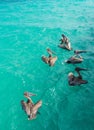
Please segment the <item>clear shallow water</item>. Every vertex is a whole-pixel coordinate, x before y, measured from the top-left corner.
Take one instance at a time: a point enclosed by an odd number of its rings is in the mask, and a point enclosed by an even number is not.
[[[44,1],[24,0],[17,1],[5,0],[4,2],[0,1],[0,80],[0,93],[1,91],[0,97],[1,101],[0,108],[0,129],[3,130],[7,129],[8,130],[47,130],[94,130],[94,82],[93,84],[94,76],[93,77],[94,69],[94,44],[94,0],[66,0],[66,3],[62,0],[49,1],[49,0]],[[85,49],[90,51],[86,54],[83,54],[84,62],[77,66],[88,68],[89,70],[87,73],[83,71],[83,77],[89,81],[88,85],[83,85],[79,87],[72,88],[68,85],[67,80],[67,75],[70,71],[74,72],[75,65],[67,65],[62,63],[73,54],[73,51],[69,52],[61,49],[57,47],[60,38],[62,33],[68,36],[74,49]],[[24,99],[23,94],[24,91],[30,91],[37,94],[37,96],[33,98],[34,102],[40,99],[44,100],[43,101],[43,105],[40,110],[41,115],[38,115],[36,120],[28,121],[26,114],[22,110],[20,104],[20,100]],[[58,59],[54,67],[51,68],[45,64],[41,61],[41,57],[43,54],[47,55],[46,48],[49,47],[57,53]]]

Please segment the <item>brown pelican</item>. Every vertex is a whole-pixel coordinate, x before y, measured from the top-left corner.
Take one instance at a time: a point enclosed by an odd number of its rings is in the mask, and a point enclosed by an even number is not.
[[[57,56],[53,57],[50,55],[49,57],[43,56],[42,57],[42,61],[49,65],[50,66],[54,66],[55,63],[57,59]]]
[[[25,91],[24,96],[28,99],[26,103],[23,99],[21,102],[22,108],[26,113],[28,115],[28,119],[31,120],[35,118],[36,118],[37,112],[38,114],[38,109],[41,107],[42,103],[42,101],[41,100],[34,104],[30,97],[30,96],[34,96],[36,95],[28,92],[26,92]]]
[[[80,63],[84,60],[83,59],[80,55],[75,55],[69,58],[69,59],[64,62],[68,63],[72,63],[73,64]]]
[[[53,66],[55,63],[57,59],[57,56],[54,56],[53,58],[52,54],[55,54],[53,51],[48,48],[46,49],[49,54],[49,56],[48,57],[44,56],[41,57],[42,61],[49,65],[49,66]]]
[[[87,84],[89,82],[85,80],[84,81],[80,73],[81,70],[88,70],[86,69],[77,67],[76,69],[75,67],[75,69],[78,74],[78,76],[75,76],[71,71],[68,75],[68,82],[70,86],[74,86],[83,84]]]
[[[72,50],[71,45],[67,37],[63,34],[62,33],[62,38],[60,40],[61,42],[58,46],[58,47],[69,50],[69,51]]]

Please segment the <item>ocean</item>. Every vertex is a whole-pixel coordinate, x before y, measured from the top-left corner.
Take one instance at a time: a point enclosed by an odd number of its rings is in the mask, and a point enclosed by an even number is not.
[[[94,130],[94,71],[94,0],[36,0],[0,0],[0,102],[0,130]],[[32,120],[31,121],[27,119],[27,116],[21,107],[20,100],[26,100],[23,94],[25,91],[31,92],[38,95],[31,98],[35,104],[39,99],[43,102],[42,106],[39,110],[40,114],[38,114],[36,119]],[[74,71],[75,67],[88,68],[88,71],[81,72],[85,80],[88,80],[88,84],[73,87],[68,85],[68,73],[73,72],[76,76],[76,72]],[[63,62],[73,55],[74,55],[73,50],[87,50],[89,52],[81,54],[85,60],[80,64],[73,65],[71,64],[67,64]],[[46,49],[49,48],[54,51],[58,59],[53,67],[50,67],[41,60],[42,55],[48,56]],[[70,39],[71,45],[73,49],[72,51],[65,50],[58,47],[62,34],[64,34]]]

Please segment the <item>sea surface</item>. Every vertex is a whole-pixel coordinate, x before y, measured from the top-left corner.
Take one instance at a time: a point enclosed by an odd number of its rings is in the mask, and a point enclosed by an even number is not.
[[[0,0],[0,130],[94,130],[94,0]],[[24,111],[22,110],[20,102],[22,99],[26,101],[23,95],[25,91],[31,92],[38,95],[32,98],[34,103],[39,100],[43,100],[43,105],[39,110],[40,114],[38,114],[36,120],[29,121]],[[85,80],[88,80],[88,84],[79,86],[72,87],[68,85],[68,79],[67,77],[69,72],[73,72],[76,76],[76,72],[74,70],[77,66],[79,67],[88,68],[88,71],[81,72]],[[67,64],[64,61],[66,60],[74,54],[73,50],[78,49],[88,50],[89,52],[81,54],[84,58],[83,63],[77,65]],[[50,67],[41,60],[42,55],[48,56],[46,49],[48,48],[52,49],[58,57],[58,59],[53,67]],[[70,40],[73,49],[72,51],[64,50],[58,47],[62,34],[65,34]]]

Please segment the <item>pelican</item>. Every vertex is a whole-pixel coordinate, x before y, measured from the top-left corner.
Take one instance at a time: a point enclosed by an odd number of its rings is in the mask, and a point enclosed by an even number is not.
[[[22,109],[25,111],[28,117],[28,120],[32,120],[32,119],[36,118],[37,112],[38,114],[38,109],[41,107],[42,103],[42,101],[40,100],[34,104],[30,97],[31,96],[35,96],[37,95],[27,92],[25,92],[24,95],[28,100],[26,102],[23,100],[21,100]]]

